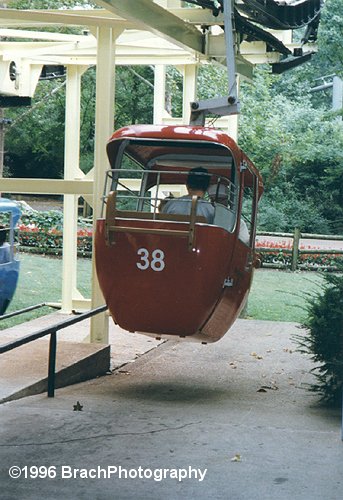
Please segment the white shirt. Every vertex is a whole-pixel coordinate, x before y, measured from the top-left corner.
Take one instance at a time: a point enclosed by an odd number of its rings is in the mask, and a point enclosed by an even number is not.
[[[191,210],[192,198],[189,194],[181,197],[173,199],[167,202],[163,209],[163,213],[170,214],[186,215],[190,215]],[[197,216],[204,216],[207,220],[209,224],[212,224],[213,222],[215,210],[211,203],[207,201],[202,199],[198,199],[197,206]]]

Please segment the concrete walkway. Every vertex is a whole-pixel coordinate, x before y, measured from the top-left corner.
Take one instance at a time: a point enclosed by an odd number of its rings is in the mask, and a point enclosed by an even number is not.
[[[214,345],[163,343],[128,365],[123,366],[110,375],[58,390],[54,399],[49,399],[43,394],[0,405],[1,500],[24,499],[142,499],[323,500],[339,500],[343,494],[343,444],[340,438],[340,411],[326,409],[316,404],[316,398],[302,387],[312,380],[309,371],[312,365],[307,358],[295,352],[289,336],[301,332],[295,324],[239,320],[224,338]],[[128,334],[126,343],[134,342],[135,337]]]

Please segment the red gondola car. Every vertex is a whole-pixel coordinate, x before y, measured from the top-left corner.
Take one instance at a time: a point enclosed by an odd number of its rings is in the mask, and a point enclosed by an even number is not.
[[[257,206],[263,188],[260,174],[248,158],[228,135],[215,129],[193,126],[165,126],[139,125],[125,127],[115,132],[108,144],[107,149],[112,169],[108,172],[105,189],[106,217],[98,219],[95,241],[97,275],[104,296],[114,321],[127,331],[144,333],[159,338],[182,338],[199,340],[205,343],[218,341],[228,330],[243,308],[249,292],[255,260],[254,246]],[[182,194],[189,170],[198,166],[206,167],[210,175],[209,200],[215,208],[214,223],[210,224],[203,218],[196,215],[198,199],[193,196],[191,213],[187,215],[164,214],[160,207],[161,200],[170,194],[175,196]]]

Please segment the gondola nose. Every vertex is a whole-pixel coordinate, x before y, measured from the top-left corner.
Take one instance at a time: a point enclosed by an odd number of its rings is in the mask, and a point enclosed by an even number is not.
[[[187,236],[174,237],[169,232],[175,223],[167,222],[154,223],[117,220],[118,227],[124,230],[117,232],[111,246],[105,244],[105,219],[97,223],[96,244],[96,257],[98,278],[107,303],[116,322],[123,328],[129,331],[144,332],[159,335],[172,335],[184,337],[196,335],[211,314],[222,293],[229,271],[229,265],[234,245],[234,238],[226,234],[222,228],[197,223],[195,230],[195,246],[189,251]],[[137,225],[145,230],[141,234],[130,230],[137,229]],[[155,234],[156,226],[165,233]],[[186,224],[180,222],[179,226],[187,230]]]

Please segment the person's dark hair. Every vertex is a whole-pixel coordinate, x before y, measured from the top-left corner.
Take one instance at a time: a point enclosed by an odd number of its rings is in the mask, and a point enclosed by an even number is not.
[[[1,246],[5,243],[6,239],[7,229],[4,227],[6,226],[0,225],[0,246]]]
[[[208,174],[208,170],[202,167],[198,167],[191,170],[190,169],[187,179],[187,187],[196,190],[206,191],[209,185],[210,181],[210,175]]]

